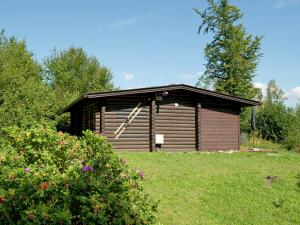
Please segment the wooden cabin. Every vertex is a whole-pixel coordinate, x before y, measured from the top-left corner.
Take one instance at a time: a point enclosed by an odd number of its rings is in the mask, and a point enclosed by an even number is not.
[[[219,93],[182,84],[178,85],[174,85],[154,87],[86,94],[67,107],[64,112],[71,112],[71,133],[79,136],[83,130],[89,129],[107,137],[114,150],[123,151],[201,151],[228,150],[238,150],[240,147],[240,117],[241,107],[259,106],[259,102],[229,95]]]

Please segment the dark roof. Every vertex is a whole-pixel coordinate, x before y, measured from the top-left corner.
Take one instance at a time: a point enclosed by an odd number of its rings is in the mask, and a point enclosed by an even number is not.
[[[136,94],[142,94],[156,92],[176,90],[184,90],[196,93],[219,98],[227,100],[230,100],[239,103],[243,106],[255,106],[260,105],[260,102],[239,97],[208,90],[187,85],[183,84],[175,84],[173,85],[160,86],[143,88],[131,89],[112,91],[93,93],[88,93],[84,95],[66,107],[63,111],[65,112],[70,111],[71,108],[87,99],[104,98],[106,97],[117,96]]]

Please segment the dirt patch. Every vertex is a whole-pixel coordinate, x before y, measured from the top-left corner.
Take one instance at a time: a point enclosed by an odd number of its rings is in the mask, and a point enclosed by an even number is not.
[[[267,184],[271,186],[272,184],[278,180],[278,176],[276,176],[268,175],[267,177],[266,175],[266,179],[265,177]]]

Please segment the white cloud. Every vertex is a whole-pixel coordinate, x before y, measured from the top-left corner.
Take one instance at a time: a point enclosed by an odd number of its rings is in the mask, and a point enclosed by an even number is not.
[[[259,82],[255,82],[254,85],[254,87],[261,89],[263,95],[265,98],[266,94],[267,84],[266,84]]]
[[[286,93],[286,96],[290,99],[300,99],[300,86],[296,87],[290,90]]]
[[[273,0],[274,4],[274,6],[278,9],[279,9],[290,6],[295,5],[296,5],[300,4],[300,0]]]
[[[137,23],[141,21],[149,18],[150,17],[154,16],[154,14],[150,14],[142,16],[128,18],[115,22],[107,26],[110,28],[116,28],[132,25]]]
[[[128,81],[133,79],[134,78],[134,74],[132,73],[124,72],[124,79]]]

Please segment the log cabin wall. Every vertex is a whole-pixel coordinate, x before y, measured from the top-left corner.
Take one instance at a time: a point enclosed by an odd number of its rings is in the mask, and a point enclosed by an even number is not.
[[[149,106],[150,102],[148,97],[145,95],[132,95],[134,96],[129,96],[111,97],[106,99],[105,104],[106,108],[105,115],[105,131],[104,135],[108,138],[108,140],[112,145],[114,150],[139,151],[150,151],[150,125]]]
[[[82,115],[81,111],[72,111],[71,113],[70,111],[71,121],[71,126],[70,133],[74,135],[80,135],[82,129],[81,126]]]
[[[71,131],[70,133],[74,135],[81,135],[83,131],[88,129],[94,131],[96,131],[97,127],[95,126],[101,121],[97,120],[97,107],[96,103],[90,103],[85,105],[70,112],[71,116]]]
[[[239,147],[240,125],[240,121],[239,110],[236,110],[228,108],[222,108],[214,106],[209,106],[201,109],[201,120],[200,125],[201,129],[200,134],[201,132],[201,146],[202,150],[206,150],[210,151],[217,150],[238,150],[240,146]]]
[[[126,95],[96,99],[71,112],[72,128],[76,134],[80,134],[82,130],[89,129],[106,136],[112,145],[114,150],[121,151],[189,151],[235,150],[239,149],[240,117],[240,105],[233,102],[209,96],[201,95],[182,90],[173,90],[161,99],[156,99],[155,95],[161,95],[163,92],[134,95]],[[159,145],[155,144],[155,134],[164,134],[164,144]],[[134,118],[129,125],[128,123],[133,116]]]
[[[92,131],[95,131],[96,125],[96,118],[97,104],[95,103],[91,103],[83,107],[82,108],[81,125],[82,130],[86,130],[88,129]]]
[[[195,99],[188,92],[178,91],[170,91],[167,95],[162,97],[162,101],[156,101],[155,130],[155,134],[164,134],[164,144],[158,145],[157,149],[161,151],[196,151],[196,122]]]

